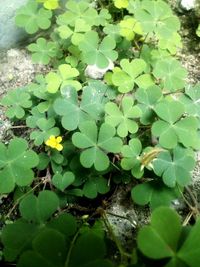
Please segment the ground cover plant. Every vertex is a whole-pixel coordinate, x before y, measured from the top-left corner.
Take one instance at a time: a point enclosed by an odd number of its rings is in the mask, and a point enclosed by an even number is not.
[[[0,143],[0,194],[2,199],[11,198],[11,205],[7,213],[1,213],[2,229],[1,233],[2,261],[6,264],[13,263],[20,267],[30,266],[61,267],[137,266],[196,267],[200,265],[200,223],[198,218],[199,212],[197,205],[192,205],[185,199],[190,209],[190,216],[182,223],[181,218],[171,207],[172,200],[183,197],[184,190],[188,191],[196,161],[195,154],[200,148],[200,84],[192,85],[186,83],[187,73],[175,56],[181,46],[180,23],[165,0],[158,0],[69,1],[47,0],[32,0],[17,11],[16,24],[35,37],[35,41],[27,46],[34,63],[50,64],[52,70],[45,75],[37,75],[32,83],[22,88],[17,88],[8,92],[1,100],[0,104],[6,108],[5,115],[16,125],[22,125],[29,129],[24,139],[15,134],[8,144]],[[141,227],[133,236],[133,247],[125,248],[117,238],[102,206],[96,204],[105,195],[111,196],[116,185],[121,186],[128,183],[132,185],[130,196],[135,204],[150,206],[152,213],[150,225]],[[70,204],[80,204],[86,202],[97,206],[92,212],[71,214],[65,208]],[[193,223],[186,225],[193,215]]]

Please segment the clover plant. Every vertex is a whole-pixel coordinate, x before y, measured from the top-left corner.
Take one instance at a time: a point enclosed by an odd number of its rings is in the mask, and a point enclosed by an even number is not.
[[[161,266],[189,266],[193,267],[198,266],[200,260],[199,255],[199,249],[196,242],[199,242],[199,234],[200,221],[198,220],[194,226],[185,234],[184,232],[185,229],[181,226],[181,222],[180,218],[176,212],[166,207],[160,207],[152,213],[151,221],[151,225],[142,227],[138,234],[137,241],[139,250],[147,257],[158,260],[165,258],[166,260],[166,264]],[[171,225],[171,227],[167,226]]]
[[[27,47],[34,63],[48,64],[49,69],[48,73],[36,76],[32,82],[23,87],[10,90],[0,101],[1,106],[5,107],[5,115],[14,123],[13,128],[24,126],[28,128],[24,139],[18,137],[18,132],[14,130],[14,137],[6,144],[0,142],[0,197],[14,197],[11,210],[3,216],[3,225],[7,218],[12,219],[13,211],[19,211],[11,224],[4,225],[2,235],[3,253],[4,261],[17,263],[18,267],[34,266],[59,267],[107,267],[118,266],[122,267],[145,266],[155,261],[158,266],[199,266],[199,220],[187,231],[182,227],[179,216],[169,208],[155,209],[160,206],[170,206],[173,200],[182,197],[185,187],[190,185],[196,160],[195,153],[200,147],[200,84],[192,85],[187,83],[187,72],[178,60],[176,55],[182,45],[179,33],[180,23],[167,2],[162,0],[129,0],[92,1],[31,0],[17,11],[15,20],[17,25],[30,34],[32,42]],[[116,238],[106,216],[106,211],[99,209],[90,211],[73,213],[80,217],[75,219],[71,214],[64,211],[74,205],[79,207],[83,203],[100,203],[103,194],[112,199],[114,190],[127,183],[131,186],[130,194],[134,204],[149,205],[153,210],[151,225],[139,230],[136,247],[126,252]],[[112,251],[106,252],[106,245],[109,241],[118,251],[110,261]],[[104,221],[107,232],[107,241],[100,221],[93,222],[98,216]],[[15,197],[19,191],[23,192],[19,198]],[[193,207],[192,212],[195,218],[196,214]]]

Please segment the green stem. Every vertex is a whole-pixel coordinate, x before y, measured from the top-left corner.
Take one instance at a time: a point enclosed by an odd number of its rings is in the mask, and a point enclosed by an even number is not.
[[[17,199],[15,204],[13,206],[9,211],[5,217],[5,218],[9,218],[15,208],[16,208],[20,201],[21,200],[30,193],[36,189],[39,185],[43,183],[43,181],[40,182],[32,188],[27,192]]]
[[[64,266],[64,267],[68,267],[72,251],[72,250],[77,239],[81,228],[79,228],[79,229],[75,235],[74,236],[71,243],[68,251],[66,260]]]
[[[128,258],[132,258],[132,257],[129,253],[125,252],[119,240],[114,233],[113,229],[112,228],[104,210],[102,210],[101,213],[103,221],[112,239],[115,243],[117,247],[120,254],[121,259],[121,263],[122,263],[126,264],[128,260]]]

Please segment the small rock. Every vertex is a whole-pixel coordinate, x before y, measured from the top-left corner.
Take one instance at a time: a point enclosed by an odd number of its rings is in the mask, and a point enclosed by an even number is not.
[[[109,63],[108,67],[102,69],[97,66],[96,64],[92,65],[88,65],[85,70],[85,75],[91,78],[96,79],[101,79],[108,70],[112,70],[114,67],[114,65],[112,61],[110,60],[109,59]]]
[[[26,37],[27,35],[24,30],[23,30],[19,28],[15,25],[15,18],[16,10],[20,8],[22,5],[26,4],[28,0],[9,0],[7,1],[1,1],[0,16],[0,49],[7,49],[14,46],[20,41]]]
[[[182,8],[188,11],[195,8],[195,2],[197,1],[193,0],[181,0],[180,4]]]

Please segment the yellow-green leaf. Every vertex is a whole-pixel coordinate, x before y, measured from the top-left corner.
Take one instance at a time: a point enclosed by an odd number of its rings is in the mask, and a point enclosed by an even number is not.
[[[128,0],[114,0],[114,4],[116,8],[117,7],[119,9],[126,8],[128,5]]]
[[[59,6],[59,0],[37,0],[37,2],[42,3],[43,3],[44,7],[47,9],[52,10],[57,9]]]

